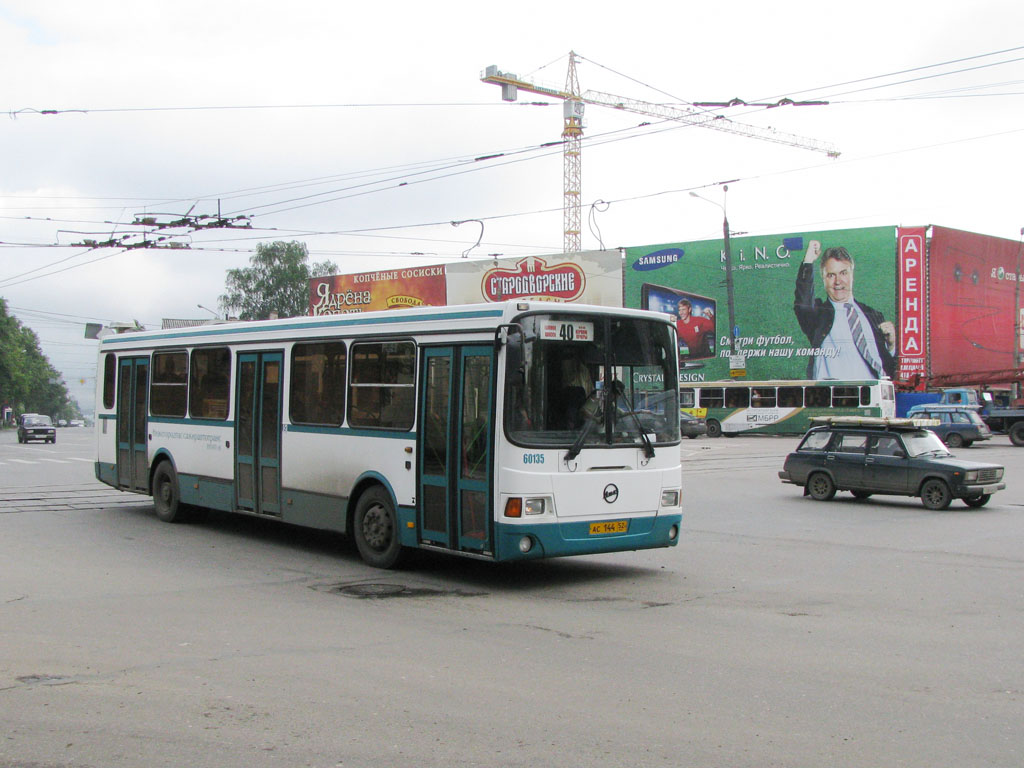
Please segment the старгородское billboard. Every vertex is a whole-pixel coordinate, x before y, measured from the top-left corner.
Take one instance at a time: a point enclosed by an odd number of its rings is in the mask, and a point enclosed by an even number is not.
[[[310,315],[321,315],[430,306],[478,303],[522,299],[557,302],[573,302],[621,307],[622,287],[621,254],[616,250],[510,258],[469,260],[434,265],[397,268],[350,274],[319,277],[310,279]]]
[[[625,267],[625,305],[669,313],[677,317],[681,382],[727,379],[741,371],[748,380],[823,378],[870,378],[897,375],[898,347],[896,230],[893,226],[730,238],[733,288],[734,321],[730,329],[723,239],[627,248]],[[735,356],[730,361],[730,335],[735,337]]]

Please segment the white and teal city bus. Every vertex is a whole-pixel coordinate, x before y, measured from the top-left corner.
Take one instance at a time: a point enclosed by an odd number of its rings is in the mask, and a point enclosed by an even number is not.
[[[895,392],[892,380],[828,380],[718,381],[680,388],[682,410],[706,419],[708,437],[714,437],[753,433],[784,434],[803,434],[811,425],[810,418],[824,416],[856,416],[895,417]]]
[[[96,478],[122,490],[152,495],[159,519],[179,522],[195,508],[211,508],[351,534],[365,562],[386,569],[415,547],[495,561],[675,546],[680,530],[681,504],[677,374],[674,325],[667,316],[646,311],[522,301],[212,325],[106,336],[99,344]]]

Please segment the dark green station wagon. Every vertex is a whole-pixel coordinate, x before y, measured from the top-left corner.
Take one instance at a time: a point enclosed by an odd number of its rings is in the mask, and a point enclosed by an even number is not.
[[[804,487],[804,494],[823,501],[832,499],[838,490],[849,491],[860,500],[875,494],[918,496],[927,509],[938,510],[946,509],[954,498],[962,499],[970,508],[986,505],[994,492],[1004,489],[1004,466],[961,460],[953,456],[936,434],[926,427],[928,422],[917,419],[850,417],[827,417],[812,420],[815,424],[804,436],[796,451],[789,454],[779,475],[781,481]]]

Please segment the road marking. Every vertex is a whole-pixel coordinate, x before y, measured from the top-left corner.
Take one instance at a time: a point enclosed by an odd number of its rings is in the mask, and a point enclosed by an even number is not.
[[[94,460],[90,458],[72,457],[71,456],[71,460],[84,462],[93,463]]]
[[[56,463],[69,463],[69,461],[60,459],[43,458],[39,460],[42,461]]]
[[[11,459],[8,461],[24,464],[32,464],[37,463],[34,461],[27,460],[21,459]]]

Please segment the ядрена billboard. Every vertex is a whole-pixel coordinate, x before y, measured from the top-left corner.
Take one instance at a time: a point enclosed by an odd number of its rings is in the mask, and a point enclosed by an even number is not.
[[[314,316],[406,308],[421,306],[442,306],[446,304],[445,265],[432,265],[423,267],[411,267],[314,278],[310,279],[310,314]]]
[[[730,238],[735,324],[730,330],[723,240],[714,240],[627,248],[625,274],[626,306],[646,308],[675,315],[679,340],[680,382],[730,379],[730,331],[734,332],[736,353],[744,358],[746,380],[822,378],[866,378],[877,372],[895,378],[897,357],[896,234],[894,226]]]
[[[928,263],[930,333],[929,343],[931,376],[1009,369],[1014,367],[1014,316],[1016,284],[1021,245],[1016,241],[937,227],[932,229]]]

